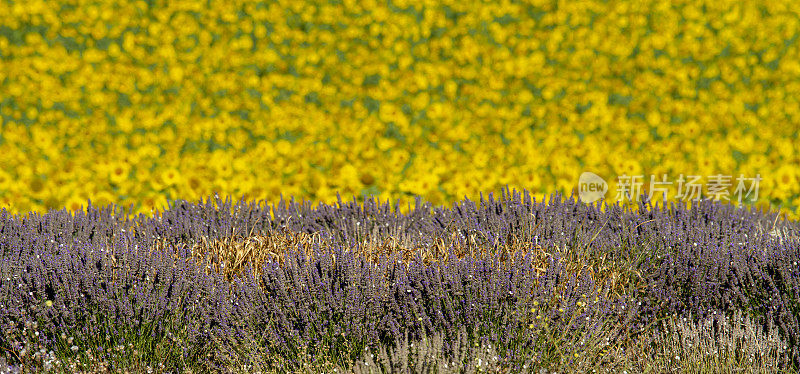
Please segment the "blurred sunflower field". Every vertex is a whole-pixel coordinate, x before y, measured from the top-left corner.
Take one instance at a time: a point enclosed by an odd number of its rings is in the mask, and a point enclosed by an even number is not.
[[[275,201],[283,195],[323,202],[365,193],[396,201],[419,195],[438,205],[508,187],[544,194],[576,190],[580,173],[590,170],[609,182],[609,200],[619,188],[619,176],[654,175],[676,181],[682,176],[731,175],[730,200],[738,177],[761,178],[756,206],[779,207],[796,220],[800,203],[800,47],[800,15],[793,1],[460,1],[357,0],[299,1],[141,1],[1,0],[0,5],[0,205],[13,213],[82,208],[90,198],[94,205],[116,203],[147,215],[174,199],[194,200],[214,193]],[[669,197],[678,200],[678,188],[670,188]]]

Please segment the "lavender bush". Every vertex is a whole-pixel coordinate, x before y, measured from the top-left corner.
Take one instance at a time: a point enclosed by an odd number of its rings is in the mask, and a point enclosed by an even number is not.
[[[163,371],[307,370],[315,365],[358,371],[367,351],[374,365],[401,371],[449,362],[464,372],[478,354],[463,347],[492,347],[493,367],[507,371],[607,369],[635,371],[637,366],[623,348],[634,346],[669,318],[690,318],[698,323],[716,315],[741,318],[762,331],[775,331],[785,344],[787,360],[776,363],[783,370],[800,368],[798,253],[798,223],[780,219],[777,214],[704,201],[690,208],[676,203],[666,207],[642,202],[637,211],[612,205],[584,204],[557,194],[539,203],[526,193],[505,190],[499,200],[490,195],[476,203],[465,199],[449,208],[432,206],[418,199],[410,214],[399,214],[397,208],[368,197],[362,203],[341,201],[335,206],[281,200],[277,205],[213,198],[195,203],[176,201],[155,217],[128,216],[121,207],[87,207],[85,212],[56,211],[18,216],[0,210],[0,315],[2,358],[8,367],[69,372],[101,363],[113,371],[152,368]],[[433,341],[440,357],[414,359],[407,343]]]
[[[776,372],[789,366],[790,357],[787,353],[787,345],[775,327],[766,332],[740,311],[736,311],[732,318],[718,313],[694,323],[692,318],[673,316],[652,330],[647,338],[640,339],[637,346],[631,347],[636,353],[634,367],[640,372],[669,372],[676,371],[694,373],[718,372],[723,367],[725,371],[736,372]]]

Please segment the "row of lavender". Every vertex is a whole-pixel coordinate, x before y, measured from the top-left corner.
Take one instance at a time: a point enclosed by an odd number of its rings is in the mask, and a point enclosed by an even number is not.
[[[609,328],[601,321],[616,320],[616,328],[641,332],[662,316],[677,314],[701,318],[743,310],[765,327],[777,326],[791,347],[793,365],[800,366],[800,289],[798,223],[779,220],[776,213],[739,209],[708,201],[691,208],[640,205],[638,213],[615,206],[586,205],[555,194],[546,202],[533,201],[527,193],[505,191],[499,201],[491,195],[477,203],[465,199],[450,209],[434,207],[417,200],[415,209],[405,216],[394,207],[368,199],[362,204],[339,202],[339,207],[282,201],[271,208],[262,202],[237,202],[216,198],[200,203],[177,202],[156,218],[126,216],[119,207],[92,208],[74,215],[61,211],[23,217],[0,213],[0,326],[3,330],[0,344],[11,362],[24,349],[21,336],[36,323],[38,346],[79,352],[110,352],[111,348],[146,341],[167,345],[170,362],[205,362],[211,367],[224,366],[224,358],[241,351],[243,344],[257,342],[272,356],[281,356],[289,366],[300,349],[317,353],[346,346],[353,352],[386,343],[406,334],[414,339],[459,329],[499,348],[500,356],[514,369],[545,353],[531,333],[530,311],[545,309],[554,329],[591,331]],[[542,247],[564,247],[631,260],[644,287],[630,287],[624,295],[611,297],[608,284],[597,284],[586,274],[570,277],[556,255],[544,274],[537,273],[532,257],[521,254],[503,266],[490,250],[433,264],[414,263],[404,269],[392,257],[375,264],[349,250],[367,239],[399,238],[409,248],[451,235],[482,238],[484,247],[499,248],[518,237],[526,237]],[[334,245],[318,249],[312,258],[291,250],[283,264],[265,262],[259,281],[248,275],[231,282],[217,274],[198,271],[204,267],[178,246],[154,250],[155,240],[188,244],[238,233],[263,233],[276,230],[317,233]],[[583,347],[565,347],[575,358]]]

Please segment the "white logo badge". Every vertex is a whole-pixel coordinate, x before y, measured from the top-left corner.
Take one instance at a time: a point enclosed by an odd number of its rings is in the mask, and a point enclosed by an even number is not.
[[[608,189],[608,185],[605,180],[596,174],[591,172],[583,172],[579,178],[579,197],[581,202],[586,203],[592,203],[604,197]]]

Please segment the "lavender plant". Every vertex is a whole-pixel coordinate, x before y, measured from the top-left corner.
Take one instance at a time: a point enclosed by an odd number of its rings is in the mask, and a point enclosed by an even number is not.
[[[229,371],[234,367],[261,368],[266,371],[304,370],[311,365],[351,368],[369,352],[384,366],[412,367],[425,359],[409,359],[403,344],[441,339],[442,355],[430,363],[475,355],[457,347],[460,342],[492,348],[498,367],[513,371],[533,369],[566,370],[580,368],[606,369],[633,368],[621,348],[645,338],[667,318],[709,319],[716,313],[731,316],[738,312],[764,331],[778,331],[790,359],[776,363],[782,370],[800,367],[798,281],[798,223],[781,219],[776,212],[743,209],[714,202],[664,206],[642,202],[637,210],[604,204],[583,204],[557,194],[538,202],[526,192],[505,191],[498,200],[491,194],[477,202],[465,200],[450,207],[433,207],[419,199],[408,215],[372,198],[329,205],[282,200],[275,205],[215,198],[197,202],[176,201],[154,217],[128,215],[119,207],[88,207],[85,212],[54,211],[21,216],[0,212],[0,317],[2,357],[8,367],[45,370],[105,362],[110,370],[163,366],[164,370]],[[458,340],[447,335],[458,330]]]

